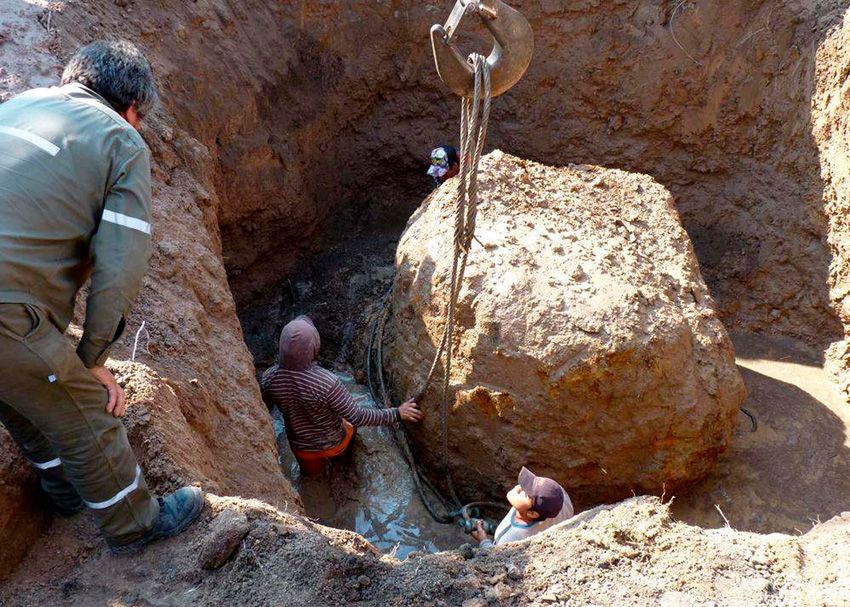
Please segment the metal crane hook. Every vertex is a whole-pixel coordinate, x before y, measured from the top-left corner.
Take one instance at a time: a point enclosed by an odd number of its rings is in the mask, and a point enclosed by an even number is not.
[[[442,81],[456,94],[462,97],[472,97],[474,92],[474,70],[470,62],[463,57],[451,43],[463,16],[468,12],[477,13],[494,38],[494,46],[487,59],[491,76],[491,96],[495,97],[509,90],[524,74],[532,58],[534,46],[533,32],[528,21],[523,15],[500,0],[457,0],[445,25],[433,25],[430,31],[433,53],[437,71]]]

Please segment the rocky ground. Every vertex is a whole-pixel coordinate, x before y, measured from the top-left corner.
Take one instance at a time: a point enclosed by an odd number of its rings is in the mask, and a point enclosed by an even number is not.
[[[672,521],[667,506],[655,498],[637,498],[591,510],[529,541],[485,551],[469,547],[400,561],[381,555],[357,534],[319,526],[302,517],[277,511],[260,502],[210,496],[201,521],[180,538],[152,546],[141,556],[127,560],[96,550],[95,530],[84,516],[53,526],[48,539],[0,591],[4,606],[182,605],[254,605],[258,606],[355,605],[437,607],[636,605],[640,606],[787,606],[816,605],[843,607],[850,604],[850,582],[845,569],[850,545],[850,512],[823,523],[803,536],[757,535],[725,529],[705,530]],[[222,528],[212,518],[227,508],[246,514],[247,526]],[[226,555],[231,548],[236,551],[219,570],[206,570],[201,565],[210,554]]]

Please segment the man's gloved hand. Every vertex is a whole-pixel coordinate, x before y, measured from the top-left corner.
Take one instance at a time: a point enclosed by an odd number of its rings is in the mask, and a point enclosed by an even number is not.
[[[403,420],[411,422],[419,422],[425,415],[417,406],[415,402],[411,400],[406,402],[399,407],[399,414]]]
[[[93,376],[102,384],[106,387],[108,395],[108,401],[106,407],[106,411],[117,418],[123,417],[126,406],[124,390],[117,382],[115,378],[109,370],[104,366],[98,366],[89,369]]]

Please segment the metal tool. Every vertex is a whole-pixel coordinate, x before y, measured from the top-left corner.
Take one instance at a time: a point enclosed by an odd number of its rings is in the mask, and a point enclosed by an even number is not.
[[[456,517],[456,524],[466,533],[470,533],[475,529],[477,521],[480,520],[484,523],[484,529],[486,533],[493,535],[499,525],[495,521],[482,517],[481,506],[485,507],[503,509],[502,505],[489,502],[474,502],[463,506],[460,510],[450,513]]]
[[[457,524],[465,533],[470,534],[475,530],[476,526],[477,520],[482,520],[484,523],[484,532],[492,536],[494,534],[498,526],[495,522],[485,519],[463,519],[461,518],[457,520]]]
[[[532,58],[534,47],[533,31],[528,21],[523,15],[500,0],[457,0],[445,25],[433,25],[430,31],[433,53],[437,71],[442,81],[456,94],[462,97],[471,97],[474,93],[474,71],[471,63],[462,56],[452,42],[462,18],[468,13],[477,14],[494,38],[494,46],[487,59],[491,76],[491,96],[495,97],[507,91],[523,76]]]

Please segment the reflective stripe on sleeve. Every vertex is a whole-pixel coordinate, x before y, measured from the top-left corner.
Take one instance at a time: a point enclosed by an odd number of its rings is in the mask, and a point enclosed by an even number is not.
[[[118,213],[108,210],[104,210],[101,220],[124,227],[142,232],[146,234],[150,235],[151,231],[151,225],[147,222],[124,214]]]
[[[43,463],[31,462],[34,467],[41,470],[45,470],[61,466],[61,461],[58,457],[54,459]]]
[[[93,509],[104,509],[116,504],[123,499],[133,491],[138,488],[141,476],[141,470],[139,466],[137,466],[135,479],[130,485],[118,492],[115,496],[108,500],[94,503],[83,500],[86,506]]]
[[[0,126],[0,133],[6,134],[26,141],[40,148],[52,156],[55,156],[60,150],[60,148],[48,140],[27,131],[13,127],[4,126]]]

